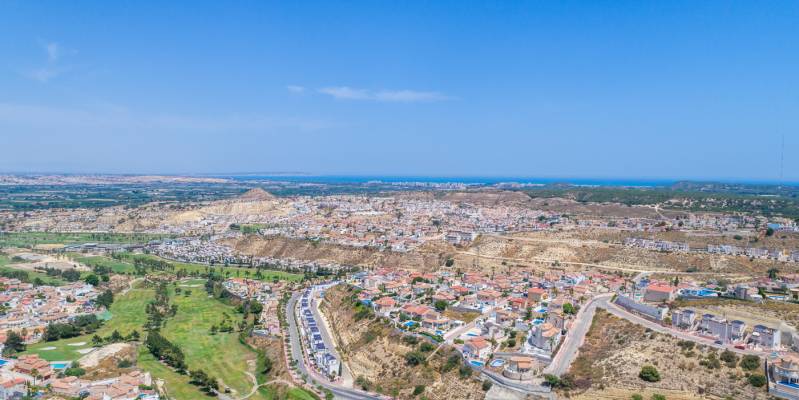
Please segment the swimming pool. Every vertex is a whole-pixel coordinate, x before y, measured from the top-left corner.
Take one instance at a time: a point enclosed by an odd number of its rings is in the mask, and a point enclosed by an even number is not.
[[[65,369],[69,366],[69,363],[63,362],[59,362],[61,363],[51,363],[51,367],[56,370]]]
[[[415,323],[417,322],[412,321],[408,321],[403,324],[406,327],[411,327],[417,324]]]
[[[498,359],[494,360],[489,364],[493,367],[499,367],[505,364],[505,360],[503,359]]]
[[[6,360],[0,359],[0,366],[4,365],[9,362]]]
[[[483,365],[485,364],[481,361],[474,360],[470,360],[469,363],[474,366],[481,367],[485,366]]]
[[[543,319],[537,318],[538,319],[534,319],[533,322],[534,325],[539,325],[543,323],[544,321]]]

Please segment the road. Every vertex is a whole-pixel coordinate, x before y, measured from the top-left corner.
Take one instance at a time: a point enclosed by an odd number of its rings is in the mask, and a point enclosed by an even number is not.
[[[303,353],[300,337],[299,328],[296,319],[296,309],[297,301],[300,297],[300,293],[294,293],[287,303],[286,310],[286,315],[288,322],[288,329],[290,338],[291,356],[292,360],[296,362],[297,367],[300,373],[304,374],[313,379],[316,383],[329,390],[339,399],[352,400],[382,400],[384,397],[368,393],[355,389],[346,388],[332,383],[323,377],[319,375],[306,365],[306,360]],[[321,330],[322,325],[319,325]]]
[[[645,327],[657,332],[670,335],[679,339],[690,341],[720,349],[726,349],[741,354],[765,355],[769,353],[748,349],[739,349],[732,346],[716,344],[715,340],[697,336],[687,332],[674,329],[657,323],[630,312],[610,301],[614,294],[608,293],[599,295],[591,299],[587,305],[581,308],[571,328],[568,332],[558,352],[553,358],[552,362],[544,369],[543,373],[559,376],[563,375],[577,356],[580,348],[591,325],[596,308],[602,308],[615,316]]]
[[[311,310],[318,324],[323,341],[329,352],[340,361],[342,366],[341,371],[341,384],[346,387],[350,388],[353,387],[354,379],[349,369],[338,352],[335,341],[331,333],[327,318],[320,312],[319,307],[321,304],[321,298],[311,302]],[[313,299],[316,291],[313,291],[310,297]]]
[[[559,376],[566,372],[577,355],[578,351],[584,340],[585,336],[590,328],[598,304],[602,304],[612,297],[613,293],[605,293],[597,296],[593,298],[584,306],[580,308],[571,327],[567,333],[558,351],[553,358],[550,364],[544,369],[544,373]]]

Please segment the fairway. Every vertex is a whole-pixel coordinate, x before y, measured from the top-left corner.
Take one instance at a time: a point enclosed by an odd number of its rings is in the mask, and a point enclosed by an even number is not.
[[[178,296],[174,292],[174,287],[170,285],[170,302],[178,306],[177,315],[166,322],[160,333],[180,347],[186,356],[186,362],[190,370],[201,369],[220,380],[221,387],[230,387],[235,395],[249,394],[254,383],[247,373],[255,373],[256,353],[248,347],[240,343],[237,332],[210,334],[210,327],[221,322],[226,312],[236,326],[241,318],[234,307],[209,297],[202,287],[193,287],[189,296],[185,295],[186,286]],[[142,327],[147,318],[145,311],[146,304],[152,300],[154,295],[154,289],[137,287],[116,299],[111,308],[112,317],[97,333],[101,336],[109,336],[116,328],[123,336],[135,329],[144,334]],[[139,346],[138,366],[165,381],[167,391],[173,398],[188,399],[207,397],[193,385],[189,384],[189,376],[178,374],[155,359],[144,346]],[[50,342],[41,342],[28,347],[28,353],[35,353],[50,361],[73,361],[83,356],[78,350],[90,348],[92,334]],[[271,397],[269,389],[263,389],[256,392],[250,399],[267,399]],[[205,281],[201,279],[184,280],[183,285],[202,285]]]
[[[97,267],[103,267],[110,268],[114,273],[125,274],[135,272],[135,268],[131,263],[120,261],[104,256],[85,256],[75,253],[70,253],[68,256],[78,262],[92,268]]]
[[[112,318],[104,323],[102,327],[95,333],[102,337],[109,336],[114,330],[118,330],[124,337],[134,330],[138,330],[140,334],[144,334],[142,327],[146,320],[145,306],[153,297],[154,293],[152,289],[134,288],[124,295],[116,298],[110,309]],[[77,350],[91,348],[92,334],[49,342],[41,342],[28,346],[27,352],[39,354],[43,358],[50,361],[74,361],[83,355]],[[85,345],[76,346],[75,344],[85,342]],[[56,349],[45,350],[54,346]]]
[[[256,269],[252,268],[218,265],[211,266],[206,264],[188,263],[169,260],[154,255],[142,254],[122,253],[125,262],[130,261],[131,268],[134,259],[143,259],[160,260],[168,262],[175,267],[175,272],[179,270],[184,270],[189,273],[197,273],[204,274],[212,268],[218,274],[228,277],[236,277],[256,279],[255,275]],[[275,279],[295,282],[302,281],[303,275],[299,274],[276,270],[261,269],[262,278],[259,280],[270,281]],[[106,257],[100,257],[119,262],[118,260],[113,260]]]
[[[151,240],[155,240],[172,237],[170,235],[166,235],[131,233],[96,233],[76,232],[70,233],[48,232],[2,232],[0,235],[0,247],[30,247],[40,244],[63,244],[86,243],[145,243]]]

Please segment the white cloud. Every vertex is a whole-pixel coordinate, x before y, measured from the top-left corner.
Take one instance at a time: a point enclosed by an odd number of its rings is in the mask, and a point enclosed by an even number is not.
[[[438,92],[431,92],[407,90],[401,90],[399,91],[382,91],[375,93],[375,97],[378,101],[399,102],[431,102],[449,100],[452,98]]]
[[[57,61],[61,54],[61,50],[59,44],[55,42],[50,42],[45,45],[45,49],[47,53],[49,62],[53,63]]]
[[[288,91],[294,94],[301,94],[305,92],[305,87],[296,85],[289,85],[286,87]]]
[[[370,99],[371,95],[368,91],[361,89],[356,89],[344,86],[340,87],[328,87],[319,89],[318,92],[324,94],[329,95],[337,99],[358,100],[366,100]]]
[[[45,83],[61,74],[61,70],[50,66],[45,67],[32,69],[24,73],[24,75],[31,79],[35,80],[41,83]]]
[[[407,103],[416,102],[433,102],[451,100],[451,97],[438,92],[425,91],[403,90],[392,91],[390,90],[372,91],[364,89],[360,89],[343,86],[338,87],[328,87],[319,89],[318,92],[324,94],[332,96],[336,99],[347,100],[362,100],[384,102],[403,102]]]
[[[40,67],[29,68],[20,74],[28,78],[44,84],[64,73],[68,69],[60,62],[64,55],[74,54],[76,52],[63,48],[58,42],[40,42],[40,46],[47,56],[47,60],[46,64]]]

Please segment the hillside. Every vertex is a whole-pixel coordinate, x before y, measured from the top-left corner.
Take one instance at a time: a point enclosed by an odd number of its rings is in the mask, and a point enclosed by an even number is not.
[[[417,342],[404,338],[402,334],[382,320],[374,319],[372,315],[364,311],[359,312],[353,299],[355,292],[352,287],[341,285],[327,291],[322,308],[330,322],[342,355],[358,385],[402,399],[418,398],[420,396],[434,400],[482,399],[485,395],[481,388],[481,382],[471,376],[471,370],[467,367],[461,369],[462,361],[460,354],[456,350],[449,348],[443,348],[427,361],[412,367],[406,359],[407,353],[416,352],[427,358],[429,353],[420,350],[421,341]],[[423,394],[413,395],[414,389],[418,385],[423,386]]]

